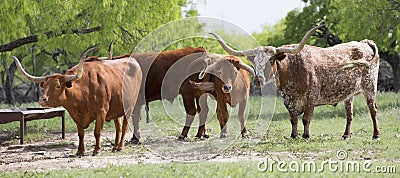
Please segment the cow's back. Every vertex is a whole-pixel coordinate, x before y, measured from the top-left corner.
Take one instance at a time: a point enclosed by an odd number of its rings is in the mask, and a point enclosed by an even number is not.
[[[311,95],[311,97],[315,99],[315,105],[331,104],[335,105],[339,102],[344,100],[357,93],[361,92],[365,86],[364,78],[375,74],[375,70],[377,67],[376,63],[377,55],[371,47],[367,43],[361,42],[350,42],[327,48],[322,48],[306,45],[302,51],[296,55],[288,55],[290,69],[287,70],[296,72],[287,72],[287,74],[291,74],[291,76],[287,76],[288,80],[288,85],[292,85],[294,86],[285,88],[291,92],[298,92],[296,95],[305,97]],[[370,65],[367,67],[358,67],[350,69],[343,69],[342,67],[354,62],[364,62]]]
[[[129,108],[133,107],[135,104],[138,92],[134,91],[140,89],[141,77],[141,71],[139,66],[135,59],[131,58],[122,58],[124,59],[108,60],[84,62],[84,72],[82,78],[74,83],[74,90],[81,90],[83,93],[83,97],[81,100],[83,107],[87,107],[87,112],[91,114],[96,114],[96,112],[105,107],[108,108],[107,116],[106,120],[114,119],[123,116],[126,111],[130,111]],[[77,69],[73,68],[66,73],[69,74],[75,74]]]
[[[145,98],[146,102],[163,99],[171,99],[176,97],[178,93],[175,95],[168,98],[162,98],[161,89],[163,82],[164,78],[167,73],[176,62],[181,59],[186,57],[186,59],[191,58],[193,61],[203,56],[205,51],[206,52],[204,48],[195,48],[189,47],[185,48],[157,53],[145,54],[134,54],[133,56],[138,59],[138,61],[141,66],[143,70],[143,78],[145,82],[141,85],[146,89],[144,91],[140,91],[145,93]],[[183,71],[181,76],[185,75]],[[139,101],[143,103],[145,101]]]

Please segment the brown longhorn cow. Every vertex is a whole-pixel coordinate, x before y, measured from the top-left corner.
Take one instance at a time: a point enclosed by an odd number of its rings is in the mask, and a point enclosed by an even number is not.
[[[43,93],[39,99],[39,104],[45,107],[54,107],[63,106],[69,113],[76,124],[79,138],[79,144],[77,154],[79,156],[84,155],[84,130],[88,127],[91,122],[96,121],[96,124],[94,132],[96,143],[93,155],[100,155],[101,149],[100,138],[104,122],[113,120],[115,125],[116,133],[113,151],[121,151],[124,147],[125,137],[128,126],[128,118],[132,113],[136,103],[142,79],[142,73],[139,65],[135,59],[131,58],[124,58],[113,60],[95,60],[95,58],[86,59],[86,56],[96,48],[92,48],[85,52],[81,57],[79,64],[66,72],[66,74],[55,74],[48,76],[38,77],[32,76],[25,71],[17,58],[13,56],[19,70],[27,79],[34,82],[38,82],[43,89]]]
[[[298,116],[304,113],[302,120],[304,128],[303,138],[307,139],[310,137],[309,132],[309,126],[313,111],[315,106],[324,105],[331,105],[336,106],[339,102],[344,101],[346,110],[347,122],[345,131],[342,138],[346,139],[351,137],[350,127],[352,120],[354,96],[362,92],[366,100],[369,109],[373,124],[373,139],[378,139],[380,135],[377,119],[377,111],[376,98],[379,61],[378,49],[373,41],[369,40],[363,40],[359,42],[352,42],[340,44],[329,48],[323,48],[307,45],[306,42],[313,32],[322,26],[319,26],[312,29],[304,36],[300,44],[286,45],[280,47],[266,46],[261,46],[254,49],[243,51],[237,51],[227,46],[223,40],[217,35],[212,33],[217,39],[223,48],[232,55],[241,56],[247,56],[251,61],[255,67],[255,71],[259,79],[269,80],[271,69],[267,66],[268,61],[271,65],[274,76],[274,82],[280,92],[286,107],[289,112],[291,118],[292,130],[291,137],[296,138],[298,134],[297,130]]]
[[[227,123],[229,119],[229,113],[227,109],[227,103],[232,107],[239,105],[238,117],[241,127],[242,138],[247,136],[247,131],[245,125],[245,113],[248,102],[250,83],[249,73],[255,75],[253,68],[245,64],[238,58],[234,56],[230,56],[215,54],[209,54],[206,59],[213,62],[212,64],[207,66],[199,75],[199,79],[203,79],[206,74],[210,74],[209,79],[201,82],[193,82],[196,88],[201,88],[201,90],[212,90],[210,91],[217,103],[217,109],[216,111],[221,130],[220,138],[224,138],[227,137]],[[206,108],[207,106],[204,99],[200,104],[201,108]]]

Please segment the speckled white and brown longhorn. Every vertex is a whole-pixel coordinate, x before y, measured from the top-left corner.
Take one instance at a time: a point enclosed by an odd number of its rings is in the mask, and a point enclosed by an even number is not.
[[[280,47],[266,46],[261,46],[254,49],[243,51],[237,51],[227,46],[223,40],[218,35],[211,33],[229,54],[239,56],[246,56],[253,64],[257,76],[260,80],[261,84],[273,77],[275,84],[280,92],[286,107],[289,112],[291,118],[292,130],[291,137],[296,138],[298,134],[297,130],[298,116],[304,113],[302,120],[304,128],[303,138],[309,139],[309,125],[315,106],[324,105],[331,105],[336,106],[339,102],[344,101],[347,119],[346,129],[342,138],[346,139],[351,137],[350,125],[352,121],[354,96],[360,93],[363,93],[367,103],[373,123],[373,139],[379,139],[380,135],[377,119],[377,111],[376,98],[379,61],[378,49],[374,42],[370,40],[363,40],[359,42],[351,42],[340,44],[327,48],[323,48],[306,45],[306,41],[321,25],[310,30],[303,38],[300,44],[284,45]],[[271,68],[267,67],[267,62],[271,64]]]

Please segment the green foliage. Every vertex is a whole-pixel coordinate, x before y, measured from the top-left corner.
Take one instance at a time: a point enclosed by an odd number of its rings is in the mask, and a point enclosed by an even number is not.
[[[342,39],[346,41],[367,39],[366,38],[374,40],[382,51],[388,51],[392,52],[400,50],[397,42],[400,37],[400,2],[389,0],[371,0],[367,1],[359,0],[352,1],[342,0],[336,0],[332,2],[332,7],[330,11],[332,18],[339,22],[336,29]]]
[[[272,27],[266,27],[264,31],[254,36],[264,44],[271,44],[276,45],[298,43],[302,38],[306,32],[316,25],[322,24],[326,24],[328,28],[325,32],[318,34],[310,39],[308,44],[315,44],[323,47],[330,46],[328,39],[334,37],[344,42],[351,41],[359,41],[365,39],[371,39],[375,41],[381,51],[385,51],[394,52],[399,50],[398,40],[400,36],[400,2],[392,0],[372,0],[368,1],[360,0],[353,1],[345,0],[304,0],[306,6],[301,9],[295,9],[289,12],[281,22]],[[274,39],[278,39],[276,44]]]
[[[95,45],[100,45],[98,55],[105,55],[109,43],[115,39],[113,50],[114,55],[127,54],[138,44],[141,39],[154,29],[166,23],[176,19],[182,18],[181,6],[185,6],[188,1],[182,0],[156,0],[144,1],[136,0],[132,1],[122,0],[113,1],[105,0],[100,3],[94,0],[86,1],[79,0],[67,1],[29,1],[19,0],[17,1],[1,1],[0,20],[0,44],[3,45],[22,38],[33,35],[38,35],[38,42],[34,43],[35,47],[35,54],[37,58],[40,74],[44,73],[46,67],[60,65],[64,69],[69,68],[71,64],[65,65],[64,58],[75,62],[79,60],[79,56],[88,48]],[[2,59],[9,63],[12,61],[7,57],[14,54],[22,59],[31,52],[27,49],[32,45],[25,45],[6,53],[7,59]],[[63,50],[67,51],[60,57],[53,58],[54,63],[50,56],[57,50]],[[32,64],[27,60],[23,63],[29,68]],[[89,33],[84,32],[89,29],[97,29],[93,32]]]
[[[272,26],[268,25],[266,25],[263,27],[263,31],[260,33],[254,33],[253,35],[261,45],[266,46],[280,46],[287,43],[284,37],[284,32],[286,28],[285,19],[282,19],[281,21],[276,24]]]
[[[295,43],[299,43],[302,38],[306,33],[308,31],[315,26],[323,23],[329,26],[333,25],[331,19],[327,18],[328,12],[330,6],[331,0],[309,0],[307,5],[301,9],[295,9],[289,12],[285,18],[285,22],[286,28],[284,31],[284,35],[285,43],[288,44]],[[319,38],[311,37],[309,44],[314,44]],[[321,46],[327,46],[326,42],[321,41],[318,45]]]
[[[262,44],[273,46],[280,46],[286,44],[297,44],[309,30],[317,25],[324,24],[332,28],[336,25],[332,20],[328,18],[331,0],[305,0],[306,6],[302,8],[297,8],[292,10],[287,13],[286,17],[276,24],[272,26],[265,26],[263,32],[253,34],[256,38]],[[327,40],[322,40],[320,39],[329,37],[321,32],[317,35],[315,34],[308,40],[308,44],[311,44],[324,47],[328,46]],[[334,35],[331,31],[328,33]]]

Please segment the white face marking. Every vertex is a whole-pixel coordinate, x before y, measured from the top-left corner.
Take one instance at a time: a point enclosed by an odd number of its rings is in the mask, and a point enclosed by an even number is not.
[[[272,57],[266,53],[262,50],[263,51],[258,51],[254,59],[255,69],[256,75],[264,81],[266,80],[266,79],[264,75],[264,70],[266,66],[266,64],[269,60]]]
[[[275,48],[273,47],[267,46],[269,47],[259,47],[256,51],[257,54],[255,55],[253,65],[254,63],[256,75],[263,81],[267,81],[267,77],[269,81],[269,79],[270,76],[266,76],[264,72],[266,67],[267,67],[267,61],[268,63],[270,59],[275,53]]]

